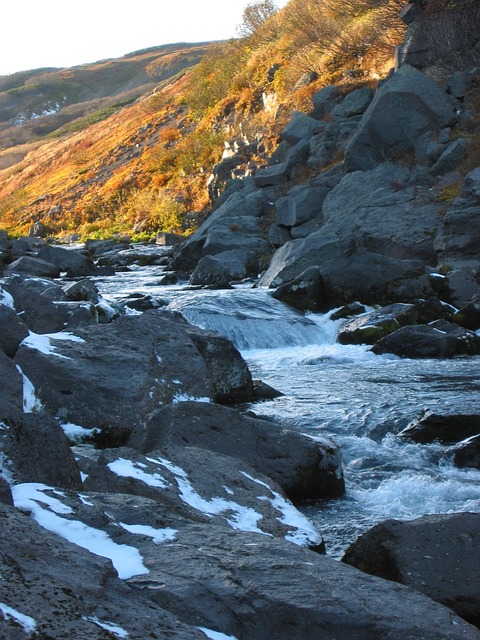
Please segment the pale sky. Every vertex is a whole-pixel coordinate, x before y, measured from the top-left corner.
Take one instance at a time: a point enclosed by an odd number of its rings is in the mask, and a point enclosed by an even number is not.
[[[136,50],[169,43],[184,42],[196,42],[224,39],[237,36],[236,27],[241,23],[243,10],[252,0],[85,0],[70,2],[63,0],[21,0],[20,2],[2,1],[0,47],[0,76],[17,71],[45,67],[67,67],[109,58],[119,57]],[[277,0],[277,6],[284,6],[288,0]]]

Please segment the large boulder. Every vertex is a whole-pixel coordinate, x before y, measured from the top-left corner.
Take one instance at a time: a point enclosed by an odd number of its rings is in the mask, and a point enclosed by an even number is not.
[[[393,332],[402,326],[410,324],[415,324],[417,320],[417,310],[413,304],[407,304],[397,303],[392,305],[366,313],[347,322],[341,327],[337,337],[338,342],[342,344],[373,344],[385,336]]]
[[[185,325],[184,329],[187,335],[196,347],[202,357],[207,369],[207,375],[213,386],[214,398],[215,402],[226,403],[244,402],[253,400],[255,396],[252,377],[247,365],[238,350],[230,340],[220,334],[200,329],[192,325]]]
[[[29,330],[38,333],[47,333],[60,331],[64,328],[69,316],[69,309],[63,305],[56,305],[49,295],[42,295],[50,288],[56,286],[52,281],[35,278],[23,278],[19,276],[6,278],[2,287],[12,296],[15,309]]]
[[[392,353],[401,357],[414,358],[449,358],[464,355],[480,355],[480,338],[477,334],[445,321],[437,321],[429,325],[418,325],[404,326],[380,340],[372,347],[372,351],[377,354]]]
[[[452,448],[451,453],[453,453],[453,461],[455,466],[461,468],[474,468],[480,470],[480,435],[476,435],[460,443],[456,446]]]
[[[174,270],[189,271],[193,270],[198,262],[204,255],[220,253],[235,248],[241,248],[240,243],[246,244],[242,248],[253,251],[257,255],[269,250],[262,236],[261,227],[256,219],[262,217],[271,211],[272,207],[270,203],[276,200],[275,194],[267,188],[259,190],[253,184],[233,193],[213,211],[197,231],[181,244],[176,246],[170,267]],[[209,243],[204,250],[208,238]]]
[[[347,174],[327,196],[323,205],[323,213],[325,221],[325,229],[335,233],[345,246],[349,243],[353,243],[357,252],[362,250],[376,253],[400,260],[419,259],[428,264],[436,264],[437,255],[434,245],[435,232],[442,226],[438,213],[439,207],[428,185],[421,185],[421,175],[402,166],[390,163],[383,163],[372,170]]]
[[[0,636],[6,640],[30,638],[48,638],[52,640],[63,640],[67,638],[81,638],[85,640],[102,640],[106,638],[127,638],[136,640],[168,638],[174,640],[205,640],[205,634],[194,627],[181,624],[178,619],[151,601],[147,602],[141,593],[131,588],[119,578],[110,560],[87,550],[89,540],[105,541],[107,548],[110,541],[104,532],[84,526],[82,534],[84,538],[83,548],[61,536],[51,533],[15,508],[0,504],[0,519],[2,527],[2,552],[0,556],[0,571],[3,579],[0,583]],[[128,558],[134,551],[132,547],[110,544],[111,548]],[[44,504],[43,511],[51,521],[56,518],[57,523],[64,524],[65,519],[52,511]],[[75,539],[75,522],[71,520],[71,540]],[[39,515],[43,509],[37,504]],[[63,514],[68,508],[63,504]]]
[[[59,247],[55,247],[47,245],[41,248],[38,254],[38,258],[53,264],[62,272],[66,272],[68,277],[75,277],[91,275],[95,274],[95,267],[92,260],[77,250],[69,250]]]
[[[376,526],[358,539],[346,552],[343,561],[368,573],[412,587],[436,601],[448,606],[459,615],[473,624],[480,626],[480,557],[477,550],[480,540],[480,513],[461,513],[446,515],[428,515],[412,521],[403,522],[395,520],[388,520]]]
[[[328,308],[326,291],[322,276],[319,268],[314,266],[309,268],[291,281],[284,284],[277,288],[272,294],[273,297],[297,309],[304,311],[323,311]]]
[[[417,184],[418,176],[404,167],[386,163],[370,171],[347,174],[327,195],[322,206],[323,224],[319,230],[302,239],[287,242],[275,252],[268,269],[259,281],[260,286],[276,287],[297,277],[309,267],[319,267],[332,306],[338,306],[360,299],[366,303],[384,304],[430,297],[433,293],[431,284],[425,276],[425,264],[436,264],[437,255],[434,246],[435,231],[440,227],[438,208],[428,187]]]
[[[0,303],[0,325],[1,329],[0,336],[0,351],[3,351],[8,357],[13,357],[19,345],[29,333],[28,329],[24,322],[18,316],[14,309],[6,305]]]
[[[128,436],[137,420],[159,407],[181,398],[213,400],[215,391],[205,361],[185,330],[185,325],[162,316],[157,312],[147,312],[139,316],[124,316],[110,324],[89,326],[75,330],[75,333],[61,333],[56,336],[33,336],[22,343],[15,357],[15,361],[32,383],[37,395],[45,410],[62,419],[86,428],[99,428],[107,442],[120,443]]]
[[[401,260],[375,253],[362,251],[356,254],[353,247],[343,249],[338,238],[323,227],[320,231],[314,233],[302,240],[296,240],[288,242],[276,251],[268,269],[259,280],[258,286],[277,287],[296,278],[310,267],[318,267],[324,283],[329,307],[337,307],[360,299],[367,304],[389,304],[402,300],[410,300],[431,295],[431,290],[424,276],[424,264],[417,260]]]
[[[50,558],[54,539],[57,559],[66,549],[73,559],[69,567],[70,577],[63,575],[52,584],[48,579],[59,567],[67,574],[62,562],[50,562],[45,577],[48,585],[77,579],[84,582],[71,588],[73,593],[84,597],[99,621],[115,623],[133,638],[158,637],[176,637],[160,626],[166,619],[161,610],[167,610],[185,625],[204,628],[208,637],[230,636],[252,640],[264,640],[267,635],[283,640],[296,640],[317,637],[319,628],[325,640],[369,639],[410,640],[467,640],[480,638],[478,631],[449,610],[410,588],[367,575],[296,544],[301,538],[294,523],[287,540],[263,534],[253,529],[252,522],[231,505],[231,511],[224,513],[231,523],[195,522],[161,509],[157,501],[139,496],[85,493],[79,497],[67,492],[53,494],[47,487],[21,485],[14,488],[15,505],[28,512],[46,528],[55,526],[55,531],[66,537],[70,534],[77,547],[43,532],[33,523],[32,532],[45,547],[45,557]],[[145,478],[154,481],[171,479],[185,503],[191,502],[217,520],[212,511],[220,511],[229,499],[234,503],[238,494],[234,485],[223,488],[222,501],[203,499],[190,486],[190,477],[181,466],[156,458],[158,477],[145,472]],[[91,585],[96,572],[84,579],[84,570],[95,570],[92,565],[83,566],[84,553],[80,546],[110,559],[131,593],[131,603],[122,602],[123,614],[114,607],[117,601],[112,590],[119,582],[103,573],[102,589],[94,588],[95,604],[83,593],[84,585]],[[27,536],[1,549],[8,558],[14,558],[23,569],[31,536]],[[250,483],[266,500],[256,500],[266,508],[283,509],[276,495],[253,475]],[[18,573],[14,581],[4,580],[0,589],[21,588]],[[286,526],[298,512],[285,510],[280,516]],[[63,615],[63,603],[72,595],[68,589],[56,605]],[[140,600],[149,614],[147,619],[135,608]],[[101,567],[110,566],[104,559],[92,556]],[[12,603],[25,603],[23,609],[28,614],[27,601],[17,597]],[[24,555],[9,552],[20,545]],[[81,604],[73,607],[76,623]],[[15,574],[15,564],[11,562],[8,575]],[[250,523],[250,531],[237,530]],[[136,630],[145,628],[143,636]],[[45,593],[45,581],[40,582]]]
[[[25,394],[25,401],[27,401],[28,390],[28,383],[23,379],[22,375],[11,359],[0,349],[0,377],[1,381],[0,388],[0,422],[9,418],[18,416],[22,412],[24,405],[24,392]],[[24,384],[26,388],[24,391]]]
[[[12,480],[16,483],[40,483],[70,489],[80,489],[81,485],[80,475],[66,437],[56,420],[47,414],[35,413],[24,413],[16,418],[4,421],[4,425],[0,432],[0,457],[3,461],[7,461],[8,472]]]
[[[157,410],[136,426],[129,439],[129,445],[145,453],[160,448],[182,445],[206,449],[240,459],[279,484],[292,500],[319,498],[343,494],[344,486],[341,465],[341,453],[335,445],[328,441],[316,441],[296,431],[290,431],[275,423],[241,414],[229,408],[205,403],[184,402]]]
[[[57,266],[51,263],[33,256],[25,255],[10,263],[5,269],[5,274],[20,274],[40,277],[55,278],[60,276],[60,271]]]
[[[387,159],[414,152],[418,137],[428,131],[436,132],[455,123],[457,119],[455,101],[443,91],[443,89],[427,76],[411,66],[404,64],[378,89],[372,102],[364,114],[360,125],[346,149],[345,164],[347,171],[368,170]]]
[[[445,443],[455,443],[480,434],[480,415],[476,414],[454,414],[442,415],[431,412],[428,412],[419,419],[409,424],[399,435],[411,439],[416,442],[423,444],[438,441]]]
[[[234,249],[213,255],[208,255],[201,258],[197,264],[190,279],[190,283],[194,285],[201,285],[210,286],[216,288],[230,288],[231,281],[238,281],[257,274],[258,270],[258,261],[250,260],[247,251]],[[254,262],[256,262],[256,268],[252,268]]]
[[[160,450],[151,451],[146,457],[128,448],[103,451],[84,483],[85,489],[102,493],[121,493],[149,498],[157,502],[156,513],[166,518],[180,517],[193,522],[208,523],[208,526],[225,527],[238,531],[250,531],[288,539],[296,537],[299,544],[315,547],[321,542],[320,536],[311,523],[295,509],[291,503],[283,497],[281,489],[272,481],[251,468],[245,461],[204,449],[198,449],[181,444]]]

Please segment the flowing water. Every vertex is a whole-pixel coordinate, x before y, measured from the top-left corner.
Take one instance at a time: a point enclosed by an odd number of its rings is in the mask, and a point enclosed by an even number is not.
[[[341,499],[313,502],[302,506],[302,511],[312,519],[324,537],[328,554],[340,558],[346,547],[368,528],[386,518],[411,519],[425,514],[464,511],[480,512],[480,471],[456,469],[452,463],[449,448],[440,444],[422,445],[409,442],[397,435],[407,424],[429,409],[438,413],[480,413],[480,357],[443,360],[411,360],[388,356],[374,356],[366,346],[342,346],[334,341],[341,321],[332,322],[327,315],[298,313],[271,297],[268,291],[241,284],[233,290],[221,291],[194,289],[187,286],[161,286],[157,284],[163,275],[161,267],[145,267],[97,280],[97,285],[106,299],[113,301],[135,292],[147,294],[168,301],[168,309],[178,311],[193,324],[217,331],[234,341],[249,365],[254,378],[261,379],[283,393],[282,397],[252,405],[254,411],[316,438],[330,438],[342,447],[347,494]]]

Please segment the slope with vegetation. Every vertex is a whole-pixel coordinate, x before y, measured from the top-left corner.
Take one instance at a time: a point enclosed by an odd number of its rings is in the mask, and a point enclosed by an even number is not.
[[[207,187],[213,165],[221,159],[225,144],[234,139],[252,144],[248,172],[264,165],[278,142],[278,134],[294,110],[310,111],[312,94],[321,87],[334,83],[348,91],[357,86],[374,85],[394,66],[395,48],[405,37],[406,26],[399,16],[405,0],[292,0],[279,11],[272,0],[258,0],[247,7],[237,40],[196,46],[178,45],[141,52],[118,59],[65,70],[38,70],[0,78],[0,221],[13,236],[25,233],[34,220],[41,220],[56,237],[76,231],[85,238],[122,234],[145,240],[157,231],[191,232],[212,208]],[[431,3],[429,20],[436,16],[440,27],[446,11],[450,17],[458,10],[459,1],[437,0]],[[460,4],[475,7],[470,0],[464,0]]]
[[[277,134],[292,108],[306,108],[309,96],[318,87],[333,81],[350,82],[353,74],[364,80],[392,65],[394,45],[401,39],[404,28],[397,15],[403,0],[347,2],[293,0],[279,12],[271,0],[261,0],[247,7],[238,39],[211,45],[199,64],[178,76],[178,72],[198,61],[198,56],[207,48],[174,46],[71,69],[24,72],[0,79],[0,214],[3,227],[13,234],[24,234],[33,220],[42,220],[55,236],[76,230],[87,236],[120,233],[143,237],[157,230],[188,231],[202,213],[208,209],[207,182],[211,167],[222,156],[224,140],[238,136],[251,140],[264,136],[263,151],[271,151]],[[314,82],[298,87],[297,82],[306,73]],[[353,71],[342,79],[343,71]],[[253,159],[262,162],[262,155]]]

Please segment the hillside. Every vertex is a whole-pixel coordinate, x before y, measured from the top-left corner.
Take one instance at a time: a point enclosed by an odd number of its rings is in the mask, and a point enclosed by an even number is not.
[[[55,237],[78,231],[85,238],[121,234],[145,240],[159,230],[190,234],[211,211],[214,198],[224,190],[226,178],[245,178],[267,165],[279,141],[279,134],[295,110],[312,113],[312,96],[322,87],[336,85],[344,94],[361,87],[375,88],[394,66],[396,47],[403,41],[407,28],[399,13],[406,8],[404,0],[316,1],[293,0],[279,12],[271,0],[258,0],[247,7],[239,39],[207,45],[170,45],[71,69],[30,71],[0,78],[0,225],[14,235],[25,234],[33,221],[41,221]],[[448,11],[448,20],[456,19],[448,0],[432,0],[425,14],[429,25],[433,22],[446,33],[441,17]],[[225,176],[211,175],[215,164],[226,155],[234,158]],[[448,38],[442,38],[442,51],[435,51],[435,59],[445,66],[459,62],[446,55]],[[460,15],[467,4],[475,12],[475,2],[461,2]],[[435,30],[427,29],[423,40],[435,37]],[[310,178],[311,174],[296,177],[297,181]],[[464,49],[473,45],[464,37]],[[459,24],[462,35],[470,32]]]
[[[149,234],[158,229],[186,232],[198,219],[210,206],[206,185],[213,164],[221,158],[226,140],[241,137],[247,144],[258,138],[264,141],[249,159],[261,165],[272,150],[278,132],[293,107],[306,109],[312,91],[336,78],[348,82],[354,76],[363,80],[378,70],[371,65],[365,74],[364,44],[344,44],[339,30],[347,21],[361,22],[356,31],[372,30],[375,23],[385,20],[384,10],[361,2],[351,16],[343,15],[330,3],[301,2],[294,0],[278,13],[270,0],[253,4],[260,11],[246,12],[241,39],[209,46],[212,53],[186,75],[179,73],[195,64],[208,47],[173,45],[73,69],[29,71],[0,79],[0,214],[2,226],[14,234],[26,233],[32,220],[42,220],[55,236],[78,230],[84,235]],[[378,66],[390,68],[393,60],[393,41],[385,47],[385,32],[366,48],[377,51]],[[337,60],[317,55],[327,36],[331,44],[336,41]],[[322,11],[339,24],[326,35]],[[342,78],[342,72],[355,65],[355,72]],[[403,33],[403,25],[399,20],[393,29]],[[401,0],[391,0],[395,11]],[[341,60],[338,52],[345,49]]]

